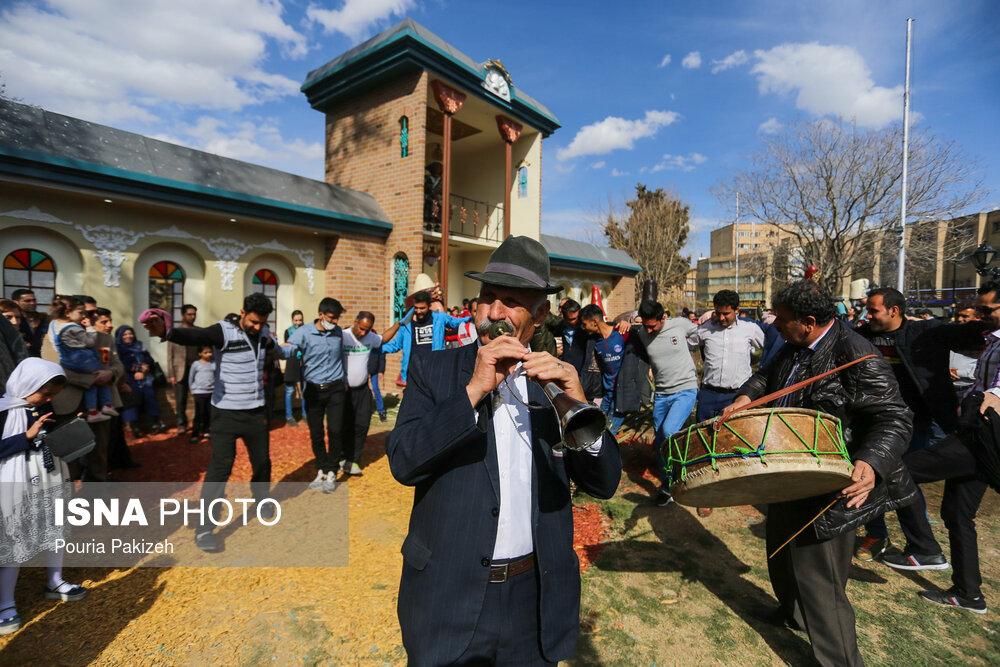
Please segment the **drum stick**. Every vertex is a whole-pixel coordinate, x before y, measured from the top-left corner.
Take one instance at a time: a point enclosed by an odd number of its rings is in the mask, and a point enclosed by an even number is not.
[[[807,523],[770,554],[767,559],[773,558],[778,552],[793,540],[808,527],[817,520],[840,499],[835,497],[829,504]]]
[[[799,390],[806,386],[823,378],[866,360],[880,356],[877,354],[870,354],[842,365],[836,368],[818,375],[799,382],[764,396],[731,411],[725,415],[717,418],[713,425],[713,431],[719,431],[727,420],[738,412],[765,404]]]

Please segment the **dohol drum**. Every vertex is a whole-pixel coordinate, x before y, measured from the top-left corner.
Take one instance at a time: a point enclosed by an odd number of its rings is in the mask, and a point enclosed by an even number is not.
[[[663,445],[663,456],[671,483],[671,493],[678,503],[695,507],[719,507],[752,504],[767,504],[800,499],[840,490],[850,485],[853,467],[845,445],[840,420],[826,413],[802,408],[762,408],[737,412],[725,420],[717,432],[713,427],[714,419],[695,424],[670,436]]]

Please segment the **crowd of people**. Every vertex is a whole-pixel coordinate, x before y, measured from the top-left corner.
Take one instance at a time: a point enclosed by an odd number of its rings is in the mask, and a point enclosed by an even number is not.
[[[661,483],[650,500],[659,507],[671,504],[671,476],[661,446],[687,424],[713,420],[760,397],[824,372],[846,357],[865,362],[774,401],[774,407],[809,407],[833,414],[844,422],[853,463],[852,483],[840,493],[841,503],[767,565],[779,605],[774,622],[806,630],[821,664],[861,664],[846,585],[851,556],[902,570],[955,568],[951,590],[920,592],[928,601],[985,614],[974,518],[988,485],[969,439],[989,437],[973,422],[990,409],[1000,410],[1000,284],[986,283],[974,302],[957,306],[954,323],[910,313],[904,295],[891,288],[873,289],[857,306],[842,307],[814,281],[793,282],[776,294],[770,309],[747,314],[736,291],[720,290],[704,313],[684,309],[675,317],[653,298],[643,299],[635,310],[611,316],[600,306],[563,298],[551,314],[547,259],[537,242],[511,236],[483,271],[467,274],[483,284],[479,296],[447,309],[435,284],[409,296],[404,316],[378,334],[373,313],[362,310],[342,329],[343,305],[331,296],[321,299],[311,322],[297,309],[280,341],[267,328],[273,305],[263,294],[246,295],[240,311],[206,327],[197,326],[197,307],[184,304],[179,321],[155,307],[138,318],[154,340],[166,342],[166,374],[128,324],[114,328],[111,312],[85,295],[56,297],[49,314],[41,313],[31,290],[18,290],[0,303],[0,378],[6,389],[0,404],[0,482],[40,475],[46,489],[65,489],[70,480],[107,481],[110,468],[134,466],[124,437],[164,431],[156,387],[169,386],[174,396],[177,434],[212,447],[201,495],[206,503],[223,496],[241,438],[252,465],[251,489],[266,519],[270,486],[269,420],[276,384],[284,383],[286,426],[307,425],[317,471],[308,488],[330,494],[342,475],[362,475],[362,451],[373,413],[387,419],[383,393],[386,355],[401,353],[398,386],[406,389],[398,421],[386,447],[393,475],[420,490],[404,552],[399,614],[408,652],[444,656],[442,645],[428,646],[423,638],[430,615],[416,608],[466,566],[463,546],[446,558],[446,570],[433,577],[418,575],[448,532],[477,524],[469,513],[480,505],[499,522],[465,546],[496,544],[481,560],[490,583],[552,562],[565,549],[565,489],[554,481],[567,476],[600,498],[614,493],[621,464],[614,438],[630,415],[651,406],[653,467]],[[607,414],[608,434],[582,451],[549,449],[544,462],[517,446],[518,437],[558,444],[560,427],[528,412],[539,388],[527,379],[551,381],[582,402],[594,402]],[[70,467],[47,452],[43,435],[80,415],[93,430],[96,446],[81,462]],[[539,651],[548,659],[566,652],[566,642],[548,639],[549,614],[571,615],[580,602],[578,592],[547,609],[532,590],[511,590],[527,620],[527,605],[542,605],[542,617],[520,629],[542,635]],[[822,497],[769,505],[766,520],[769,551],[809,517]],[[951,561],[933,536],[919,484],[946,478],[941,514],[949,533]],[[18,567],[0,569],[0,633],[15,632],[21,623],[12,599]],[[87,590],[63,581],[60,558],[51,554],[46,596],[80,600]],[[31,541],[12,536],[15,524],[5,518],[4,531],[28,557],[51,549],[55,533],[33,532]],[[483,446],[495,452],[499,477],[489,465],[474,476],[462,461]],[[209,553],[223,547],[208,520],[195,530],[195,545]],[[561,566],[540,583],[541,591],[573,583]],[[545,488],[522,489],[534,465],[547,467]],[[552,540],[518,522],[540,511],[538,523],[551,522]],[[896,510],[903,536],[893,545],[883,514]],[[503,319],[514,333],[491,340],[488,327]],[[510,603],[497,599],[487,611],[501,619]],[[4,514],[29,498],[1,498]],[[495,492],[471,498],[466,484]],[[295,420],[294,398],[300,397],[300,418]]]

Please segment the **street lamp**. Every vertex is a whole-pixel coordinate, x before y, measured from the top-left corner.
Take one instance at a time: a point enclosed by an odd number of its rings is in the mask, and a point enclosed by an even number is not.
[[[992,277],[994,279],[1000,279],[1000,267],[994,267],[990,266],[996,257],[997,251],[985,241],[972,253],[972,259],[976,270],[979,275]]]

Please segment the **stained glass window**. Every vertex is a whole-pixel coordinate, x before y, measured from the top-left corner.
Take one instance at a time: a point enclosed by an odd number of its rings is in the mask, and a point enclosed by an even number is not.
[[[3,293],[5,298],[10,298],[16,289],[30,289],[34,292],[39,310],[44,313],[50,306],[55,294],[56,269],[53,261],[50,256],[40,251],[32,249],[20,249],[12,252],[5,257],[3,267]]]
[[[185,275],[182,268],[175,263],[168,261],[161,261],[154,264],[149,270],[149,307],[160,308],[172,314],[175,322],[179,322],[181,317],[181,308],[184,303],[184,289]]]
[[[408,155],[408,141],[409,137],[408,120],[408,116],[403,116],[399,119],[400,131],[400,141],[401,157],[406,158]]]
[[[270,300],[272,307],[272,312],[268,320],[268,326],[272,331],[276,331],[277,301],[278,278],[270,269],[261,269],[255,272],[252,281],[251,291],[255,293],[263,293]]]
[[[406,256],[401,253],[395,256],[393,262],[393,321],[399,321],[407,313],[404,304],[408,291],[409,263]]]
[[[521,167],[518,171],[518,193],[519,198],[527,198],[527,187],[528,183],[527,172],[527,167]]]

